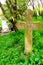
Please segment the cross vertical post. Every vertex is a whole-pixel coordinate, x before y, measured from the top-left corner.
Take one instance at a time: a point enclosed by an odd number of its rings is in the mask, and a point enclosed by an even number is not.
[[[32,51],[32,30],[37,30],[38,28],[38,31],[41,27],[41,25],[38,21],[38,23],[33,23],[32,20],[32,16],[33,12],[29,9],[27,10],[26,11],[26,18],[25,31],[25,50],[28,54],[29,53]]]
[[[27,52],[31,52],[32,48],[32,25],[31,27],[32,19],[32,11],[30,10],[28,11],[27,9],[26,14],[26,19],[25,32],[25,51]]]

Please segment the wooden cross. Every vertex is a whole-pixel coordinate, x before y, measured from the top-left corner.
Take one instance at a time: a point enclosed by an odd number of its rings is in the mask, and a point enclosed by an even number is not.
[[[29,53],[32,51],[32,30],[39,30],[41,28],[41,24],[39,22],[37,23],[33,23],[32,20],[32,11],[28,9],[27,11],[26,9],[26,22],[20,23],[20,22],[16,24],[17,28],[20,29],[25,29],[25,51]]]
[[[33,23],[32,20],[32,14],[33,14],[31,10],[27,10],[26,13],[26,20],[25,31],[26,29],[25,36],[25,48],[26,52],[31,52],[32,50],[32,30],[39,30],[41,28],[41,24],[39,23]]]

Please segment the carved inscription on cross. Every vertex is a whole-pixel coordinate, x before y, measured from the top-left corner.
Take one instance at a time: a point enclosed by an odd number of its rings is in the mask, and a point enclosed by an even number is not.
[[[32,50],[32,30],[39,30],[41,28],[41,24],[39,23],[33,23],[32,20],[32,14],[33,14],[31,10],[27,9],[29,10],[26,10],[26,16],[25,14],[26,18],[26,22],[20,23],[19,21],[16,25],[18,29],[25,29],[25,51],[30,53]]]

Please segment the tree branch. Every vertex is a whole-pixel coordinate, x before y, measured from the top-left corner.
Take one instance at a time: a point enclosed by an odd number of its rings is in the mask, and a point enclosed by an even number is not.
[[[10,4],[8,0],[6,0],[7,7],[8,7],[12,15],[13,15],[12,6],[11,8]]]
[[[10,19],[6,16],[4,8],[3,9],[2,5],[0,1],[0,6],[3,13],[5,17],[9,20]]]

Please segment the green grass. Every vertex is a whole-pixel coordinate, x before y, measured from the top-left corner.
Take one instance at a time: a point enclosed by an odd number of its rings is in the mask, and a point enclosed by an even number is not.
[[[40,15],[39,17],[35,18],[37,17],[33,17],[32,20],[32,21],[37,22],[43,23],[43,19]]]
[[[24,48],[24,33],[21,29],[21,31],[15,32],[13,32],[9,34],[2,36],[0,36],[0,65],[13,65],[20,61],[20,55]]]
[[[0,48],[2,44],[2,48],[7,48],[7,47],[12,46],[16,43],[18,44],[18,42],[19,40],[23,39],[21,38],[23,34],[22,30],[17,32],[12,32],[13,33],[7,34],[7,35],[2,35],[2,36],[0,36]],[[5,46],[3,47],[3,46]],[[21,39],[20,38],[21,38]]]
[[[33,51],[28,58],[25,58],[24,59],[24,55],[26,57],[26,55],[24,51],[24,32],[25,34],[24,30],[20,30],[16,32],[12,32],[12,33],[6,35],[0,36],[0,65],[43,65],[43,28],[39,31],[33,31],[33,46],[32,51]]]

